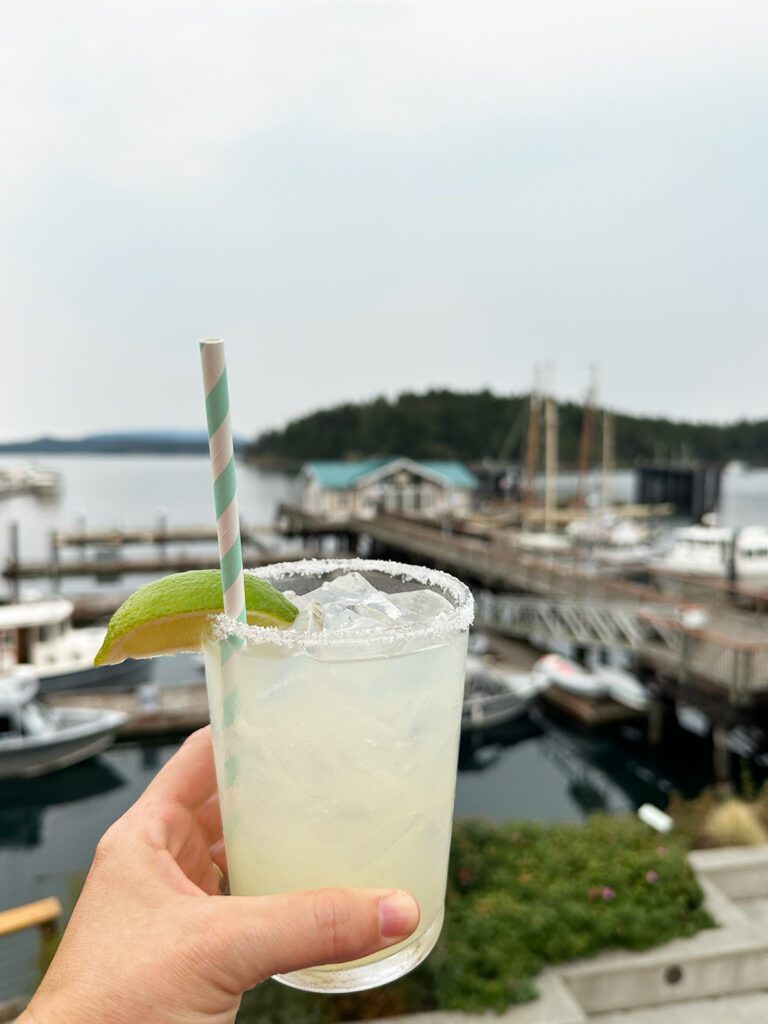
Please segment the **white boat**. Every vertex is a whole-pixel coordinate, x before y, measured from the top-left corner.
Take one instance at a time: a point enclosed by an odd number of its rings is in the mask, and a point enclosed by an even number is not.
[[[607,685],[608,695],[614,701],[628,708],[639,712],[646,711],[650,704],[650,697],[647,690],[635,676],[621,668],[601,665],[595,668],[595,675]]]
[[[611,699],[624,706],[637,711],[646,711],[651,700],[644,686],[635,676],[623,669],[615,666],[599,665],[590,670],[569,659],[557,654],[548,654],[535,663],[534,671],[543,674],[551,683],[569,692],[592,699]]]
[[[556,685],[562,689],[575,694],[593,699],[606,698],[609,694],[608,682],[575,662],[558,654],[550,653],[538,660],[533,667],[533,671],[544,676],[552,684]]]
[[[721,579],[734,579],[747,582],[751,580],[768,580],[768,528],[761,526],[747,526],[738,530],[728,527],[705,525],[697,525],[680,528],[674,531],[671,546],[665,553],[651,560],[651,567],[676,573]]]
[[[37,465],[18,465],[0,467],[0,497],[29,493],[45,498],[55,497],[59,492],[61,487],[61,476],[57,471]]]
[[[34,699],[38,682],[30,672],[20,669],[10,676],[0,677],[0,779],[35,777],[82,761],[105,749],[113,742],[115,735],[128,718],[124,712],[85,708],[46,708]]]
[[[647,526],[610,513],[572,521],[566,528],[566,532],[576,550],[585,550],[597,560],[612,563],[641,562],[647,560],[651,553],[650,532]]]
[[[507,723],[524,714],[535,699],[549,684],[543,675],[535,672],[519,673],[506,670],[490,665],[481,658],[468,654],[467,661],[461,727],[462,732],[475,732]]]
[[[0,605],[0,674],[10,672],[18,665],[30,666],[39,680],[41,693],[69,690],[95,689],[126,690],[135,688],[147,678],[151,668],[149,660],[128,660],[118,665],[94,666],[94,657],[103,641],[106,629],[101,627],[73,628],[71,621],[74,608],[71,601],[58,597],[53,599]]]
[[[560,555],[567,554],[571,548],[570,539],[563,534],[541,531],[529,530],[513,531],[502,531],[497,535],[503,542],[516,549],[539,556],[550,555]]]

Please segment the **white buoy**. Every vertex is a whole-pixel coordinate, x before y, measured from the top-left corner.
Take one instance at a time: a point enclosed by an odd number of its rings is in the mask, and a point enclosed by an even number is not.
[[[674,820],[667,814],[652,804],[646,803],[641,805],[637,812],[638,818],[646,824],[657,831],[664,833],[670,832],[674,826]]]

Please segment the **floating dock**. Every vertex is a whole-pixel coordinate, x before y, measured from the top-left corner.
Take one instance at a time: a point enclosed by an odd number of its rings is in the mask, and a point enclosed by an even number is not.
[[[94,707],[125,712],[129,718],[118,734],[121,739],[144,739],[169,735],[186,735],[210,722],[205,683],[153,687],[149,701],[147,686],[130,693],[95,692],[51,694],[43,699],[51,707]]]

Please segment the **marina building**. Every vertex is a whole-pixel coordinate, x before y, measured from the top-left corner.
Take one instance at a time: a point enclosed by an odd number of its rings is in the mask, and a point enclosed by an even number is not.
[[[476,477],[461,463],[454,461],[417,461],[406,457],[393,456],[355,461],[311,461],[303,466],[298,476],[299,500],[302,507],[309,514],[335,520],[354,518],[371,518],[380,513],[398,512],[429,517],[450,514],[462,515],[468,512],[478,483]]]

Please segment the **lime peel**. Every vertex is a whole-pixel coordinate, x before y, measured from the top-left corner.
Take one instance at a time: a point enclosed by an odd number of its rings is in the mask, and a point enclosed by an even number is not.
[[[116,664],[128,657],[141,658],[201,649],[203,633],[210,617],[223,612],[223,594],[220,570],[212,569],[173,574],[151,582],[134,593],[118,608],[110,621],[104,641],[94,661],[95,665]],[[284,595],[265,580],[246,573],[244,577],[247,619],[249,624],[282,628],[290,626],[299,611]]]

